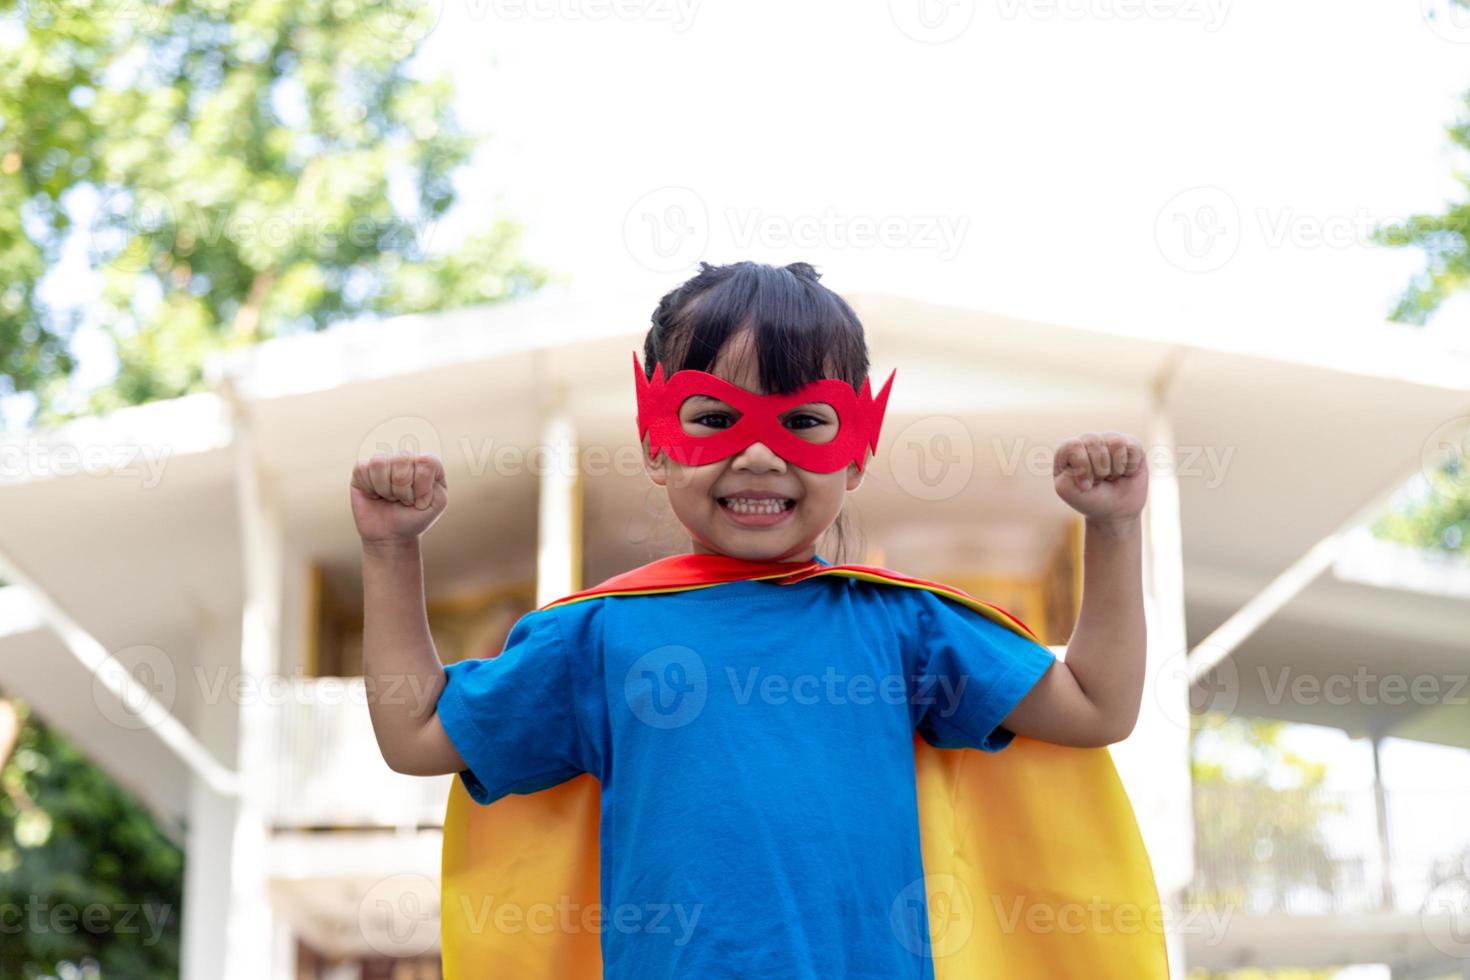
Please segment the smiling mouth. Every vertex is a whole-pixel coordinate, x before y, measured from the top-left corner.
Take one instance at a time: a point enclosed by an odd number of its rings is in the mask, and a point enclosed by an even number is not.
[[[794,508],[796,501],[790,498],[771,498],[759,499],[735,497],[722,497],[717,500],[723,508],[737,514],[778,514]]]

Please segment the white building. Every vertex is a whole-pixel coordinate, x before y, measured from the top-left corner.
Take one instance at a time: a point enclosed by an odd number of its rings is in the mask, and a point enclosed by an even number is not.
[[[445,459],[451,504],[424,542],[431,625],[445,661],[496,651],[514,619],[533,606],[688,545],[638,463],[630,350],[641,351],[652,298],[543,295],[530,300],[279,339],[211,363],[212,392],[133,408],[0,442],[0,575],[14,584],[0,591],[0,687],[23,697],[149,806],[186,848],[185,980],[436,976],[439,827],[449,780],[395,775],[379,759],[362,693],[360,556],[346,489],[353,462],[383,448],[417,448]],[[1463,568],[1434,566],[1355,533],[1406,480],[1429,471],[1436,446],[1462,438],[1470,407],[1470,360],[1389,330],[1327,353],[1238,349],[1029,322],[878,293],[849,296],[867,328],[876,378],[898,368],[878,458],[849,506],[867,540],[859,559],[959,585],[1019,615],[1062,652],[1080,597],[1080,523],[1052,490],[1051,451],[1065,437],[1086,431],[1131,431],[1151,449],[1145,568],[1151,684],[1135,734],[1111,749],[1143,828],[1162,895],[1177,915],[1168,934],[1176,978],[1188,966],[1392,964],[1394,979],[1470,974],[1470,954],[1452,911],[1410,909],[1379,886],[1396,878],[1381,860],[1386,795],[1370,796],[1360,853],[1335,856],[1321,888],[1295,911],[1244,893],[1217,934],[1182,912],[1258,866],[1214,854],[1196,874],[1193,830],[1213,819],[1207,806],[1194,813],[1188,745],[1190,697],[1244,713],[1470,748],[1470,711],[1449,703],[1339,705],[1275,695],[1258,668],[1280,666],[1314,677],[1357,671],[1446,677],[1470,663],[1470,592]]]

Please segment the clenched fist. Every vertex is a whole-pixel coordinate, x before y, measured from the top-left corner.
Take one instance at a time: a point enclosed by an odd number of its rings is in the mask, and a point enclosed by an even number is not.
[[[380,454],[355,464],[350,483],[351,508],[358,532],[365,544],[392,544],[416,539],[431,526],[447,506],[448,498],[446,477],[442,462],[433,455],[405,453]]]
[[[1148,486],[1148,470],[1142,445],[1134,436],[1114,431],[1090,432],[1064,440],[1054,453],[1054,487],[1059,496],[1076,511],[1093,520],[1124,519],[1137,516],[1145,506]]]

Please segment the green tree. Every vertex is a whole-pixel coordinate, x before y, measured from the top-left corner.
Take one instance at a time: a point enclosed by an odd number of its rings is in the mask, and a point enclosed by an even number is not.
[[[7,760],[0,761],[0,908],[6,911],[0,922],[0,977],[21,980],[55,976],[61,964],[100,965],[104,980],[146,980],[178,974],[183,854],[158,830],[151,815],[51,728],[29,717],[22,703],[11,701],[20,722],[18,739]]]
[[[1280,744],[1287,722],[1213,712],[1195,717],[1191,738],[1191,766],[1194,791],[1196,878],[1189,901],[1237,911],[1280,911],[1286,906],[1288,894],[1306,885],[1330,892],[1337,867],[1323,840],[1322,818],[1341,809],[1336,802],[1320,795],[1328,766],[1301,756]],[[1188,970],[1186,980],[1332,980],[1339,968],[1240,969],[1221,972],[1197,968]]]
[[[1426,257],[1426,268],[1411,280],[1391,311],[1391,318],[1397,321],[1423,325],[1454,294],[1470,288],[1470,193],[1465,199],[1447,204],[1442,212],[1435,214],[1416,214],[1374,230],[1373,239],[1378,244],[1396,248],[1414,247],[1422,250]],[[1470,151],[1470,115],[1462,115],[1445,128],[1451,142],[1462,151]],[[1470,192],[1470,173],[1456,172],[1456,180],[1466,192]],[[1470,92],[1462,97],[1466,113],[1470,113]],[[1470,8],[1470,0],[1449,0],[1459,6]]]
[[[1338,868],[1325,843],[1322,818],[1340,809],[1339,803],[1321,794],[1327,764],[1306,759],[1279,744],[1287,723],[1268,719],[1212,714],[1197,716],[1191,739],[1191,763],[1195,813],[1196,881],[1192,901],[1256,913],[1290,911],[1291,896],[1307,888],[1331,896]]]
[[[1372,527],[1374,536],[1431,551],[1449,554],[1470,555],[1470,495],[1451,495],[1439,493],[1428,493],[1380,517]],[[1447,464],[1432,482],[1436,486],[1452,486],[1456,477],[1463,479],[1465,475],[1451,470],[1458,464]],[[1470,462],[1470,450],[1463,457]]]
[[[456,123],[449,80],[415,74],[413,55],[438,8],[430,4],[383,4],[364,0],[0,0],[0,390],[37,392],[41,422],[200,390],[205,353],[288,333],[321,329],[342,318],[437,310],[523,295],[550,278],[518,257],[518,225],[493,220],[451,252],[431,248],[435,230],[456,199],[453,179],[479,140]],[[74,410],[57,408],[76,363],[67,345],[84,315],[113,340],[118,376]],[[48,300],[42,281],[77,246],[84,248],[101,295],[84,309]]]
[[[1465,290],[1470,280],[1470,201],[1449,205],[1442,214],[1417,214],[1375,230],[1372,237],[1375,243],[1395,248],[1414,247],[1423,250],[1426,256],[1426,268],[1413,278],[1392,309],[1389,317],[1396,321],[1423,325],[1453,294]],[[1470,150],[1470,119],[1463,119],[1448,128],[1451,138],[1463,149]]]
[[[1415,214],[1375,230],[1373,241],[1392,248],[1416,247],[1425,253],[1426,267],[1412,279],[1398,299],[1389,317],[1396,321],[1424,325],[1452,296],[1470,289],[1470,172],[1459,170],[1454,177],[1465,193],[1459,202],[1449,202],[1439,214]],[[1376,522],[1372,530],[1379,537],[1435,551],[1470,555],[1470,456],[1470,432],[1466,432],[1459,446],[1444,446],[1434,472],[1428,474],[1430,491]],[[1463,96],[1463,114],[1445,129],[1452,143],[1462,151],[1470,151],[1470,92]],[[1450,0],[1460,6],[1470,8],[1470,0]]]
[[[490,219],[452,250],[434,247],[434,232],[457,200],[453,180],[481,138],[456,124],[448,79],[418,74],[415,56],[436,11],[434,5],[337,0],[0,0],[0,394],[35,392],[38,424],[201,390],[206,354],[355,317],[432,311],[522,296],[552,278],[519,257],[517,224]],[[177,974],[182,858],[145,812],[19,701],[0,702],[0,710],[20,718],[8,759],[0,756],[0,907],[77,908],[99,903],[169,911],[160,940],[123,932],[27,928],[0,938],[0,978],[52,976],[68,963],[124,980]],[[77,361],[70,345],[83,322],[101,330],[112,342],[119,370],[113,380],[82,398],[67,398]]]

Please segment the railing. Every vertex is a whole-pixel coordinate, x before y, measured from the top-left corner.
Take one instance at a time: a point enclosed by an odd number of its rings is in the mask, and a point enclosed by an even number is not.
[[[374,735],[366,701],[364,680],[360,678],[297,678],[284,685],[287,693],[274,708],[274,722],[271,729],[273,770],[267,779],[271,820],[277,828],[441,826],[453,776],[415,777],[393,772],[381,758]]]
[[[1464,885],[1470,872],[1470,793],[1447,790],[1391,790],[1384,793],[1388,835],[1388,863],[1383,862],[1373,790],[1333,791],[1197,785],[1194,790],[1195,870],[1189,904],[1229,906],[1251,914],[1330,914],[1375,911],[1420,912],[1437,893]]]

